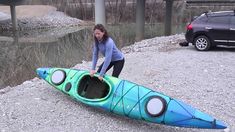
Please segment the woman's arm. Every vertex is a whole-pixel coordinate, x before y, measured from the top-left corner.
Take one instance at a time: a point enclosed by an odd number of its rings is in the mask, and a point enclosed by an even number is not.
[[[98,50],[99,52],[98,45],[96,44],[93,45],[93,49],[92,62],[92,69],[90,70],[95,70],[98,58]]]
[[[106,70],[110,64],[112,57],[112,55],[114,43],[113,41],[107,41],[107,43],[105,45],[106,50],[105,51],[105,58],[100,74],[100,76],[103,76],[106,71]]]

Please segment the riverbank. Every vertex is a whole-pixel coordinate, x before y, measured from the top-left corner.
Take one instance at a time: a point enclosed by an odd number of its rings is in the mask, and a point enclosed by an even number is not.
[[[78,19],[70,17],[62,12],[57,11],[56,7],[44,5],[24,5],[22,6],[16,6],[16,14],[18,22],[18,26],[19,30],[25,30],[40,29],[44,29],[57,27],[61,27],[78,26],[87,25],[91,24],[90,22],[86,22]],[[8,6],[0,6],[0,31],[3,30],[5,31],[12,30],[12,24],[10,12],[10,7]]]
[[[235,89],[234,91],[235,84],[234,79],[235,69],[234,70],[235,61],[234,50],[224,49],[225,48],[204,52],[198,52],[192,46],[184,47],[180,47],[178,43],[184,41],[184,34],[165,37],[158,37],[137,42],[133,45],[121,49],[125,55],[126,60],[124,68],[119,78],[128,80],[147,87],[183,101],[213,116],[218,119],[225,121],[229,128],[225,130],[216,130],[196,129],[173,127],[153,124],[127,118],[102,111],[82,104],[73,100],[68,96],[58,91],[42,80],[35,78],[15,87],[10,87],[0,90],[0,131],[90,131],[147,131],[182,132],[231,132],[235,131],[235,111]],[[89,69],[92,62],[85,62],[78,64],[72,68],[83,69]],[[103,58],[101,58],[98,63],[101,63]]]

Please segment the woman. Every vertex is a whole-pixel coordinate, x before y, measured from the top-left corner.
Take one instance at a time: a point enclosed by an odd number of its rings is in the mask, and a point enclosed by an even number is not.
[[[118,77],[122,70],[124,65],[124,56],[121,52],[116,46],[113,40],[109,37],[107,32],[103,25],[101,24],[96,24],[93,30],[94,32],[94,37],[95,41],[93,49],[92,66],[92,70],[91,68],[90,74],[92,77],[96,73],[95,68],[97,63],[98,57],[98,53],[100,52],[105,58],[104,62],[101,64],[97,72],[99,73],[99,77],[98,77],[102,82],[104,74],[113,66],[113,71],[112,76],[117,77]]]

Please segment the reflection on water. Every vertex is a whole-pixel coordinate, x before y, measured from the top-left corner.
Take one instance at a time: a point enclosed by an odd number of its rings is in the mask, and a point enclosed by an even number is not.
[[[0,89],[9,86],[14,86],[20,84],[26,80],[34,78],[36,76],[35,69],[39,67],[71,67],[78,63],[81,63],[83,59],[87,61],[91,60],[91,56],[92,44],[93,40],[92,31],[92,27],[80,28],[82,27],[71,27],[69,28],[64,28],[56,29],[18,32],[16,33],[7,32],[1,33],[0,38],[0,79]],[[135,27],[133,23],[129,25],[124,25],[108,26],[108,32],[113,38],[116,42],[119,48],[135,43]],[[163,24],[157,24],[155,25],[146,25],[145,30],[145,38],[149,38],[163,35]],[[183,32],[183,30],[177,30],[173,33],[179,33]]]
[[[12,37],[4,37],[4,41],[1,41],[0,62],[1,60],[0,69],[0,75],[1,73],[0,82],[0,87],[4,87],[9,85],[12,86],[19,84],[26,80],[35,77],[35,69],[38,67],[70,67],[77,63],[79,63],[83,60],[88,60],[90,57],[90,52],[86,52],[91,49],[90,44],[92,39],[90,36],[91,32],[87,29],[80,30],[82,29],[75,27],[72,28],[76,29],[72,31],[69,29],[67,30],[61,30],[57,29],[57,31],[37,31],[36,33],[30,32],[22,36],[23,33],[18,33],[18,38]],[[68,30],[71,32],[68,34]]]

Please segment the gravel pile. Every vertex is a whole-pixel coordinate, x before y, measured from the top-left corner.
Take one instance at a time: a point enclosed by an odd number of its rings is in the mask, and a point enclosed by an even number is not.
[[[31,17],[19,18],[18,21],[18,29],[20,30],[24,30],[41,29],[45,29],[57,27],[63,27],[74,26],[78,26],[82,24],[84,22],[80,20],[75,18],[70,17],[63,13],[58,11],[51,11],[46,15],[38,17]],[[4,30],[9,31],[7,30],[12,30],[12,22],[10,18],[8,19],[7,19],[0,21],[0,30]]]
[[[217,130],[197,129],[173,127],[149,123],[142,121],[135,120],[105,112],[82,104],[71,99],[71,98],[55,89],[42,80],[37,78],[27,81],[20,85],[12,88],[10,87],[0,90],[0,132],[9,131],[79,131],[129,131],[134,132],[138,131],[143,132],[159,131],[170,132],[235,132],[235,75],[235,61],[234,49],[219,48],[208,52],[198,52],[191,46],[185,47],[181,47],[177,44],[185,39],[182,34],[166,37],[158,37],[138,42],[131,46],[121,49],[125,54],[126,62],[120,78],[125,79],[150,88],[163,93],[167,95],[181,100],[216,118],[226,122],[229,128],[224,130]],[[92,62],[85,62],[78,64],[73,68],[82,69],[89,69]],[[103,62],[101,58],[98,63]]]

